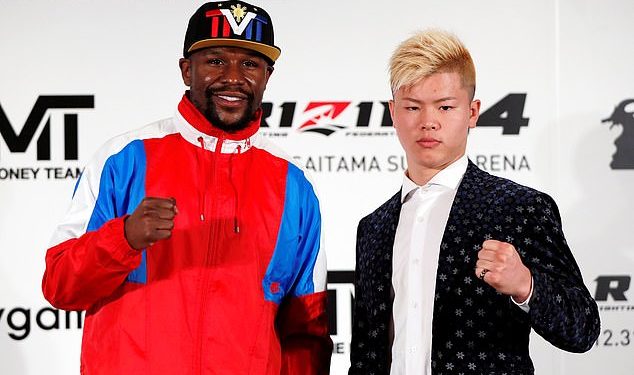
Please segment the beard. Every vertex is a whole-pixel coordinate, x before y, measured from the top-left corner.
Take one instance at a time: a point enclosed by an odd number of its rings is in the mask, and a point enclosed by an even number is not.
[[[246,100],[247,105],[241,116],[236,120],[230,123],[221,120],[215,105],[213,102],[212,98],[215,93],[224,89],[224,88],[217,89],[207,88],[205,91],[205,97],[207,102],[206,108],[203,112],[203,114],[208,121],[214,126],[228,133],[234,133],[246,128],[252,119],[256,111],[253,94],[239,90],[243,94],[247,96]]]

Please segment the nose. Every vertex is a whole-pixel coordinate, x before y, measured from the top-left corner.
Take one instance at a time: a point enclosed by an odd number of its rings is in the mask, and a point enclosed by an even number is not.
[[[429,122],[422,122],[421,125],[421,129],[424,130],[435,130],[439,129],[439,124],[438,124],[435,122],[427,121]]]
[[[239,64],[235,63],[228,63],[226,67],[223,72],[222,81],[227,84],[240,85],[245,82],[245,78]]]
[[[420,129],[425,131],[438,130],[440,129],[440,124],[437,118],[437,114],[432,107],[426,107],[421,109],[420,114],[419,120],[420,124]]]

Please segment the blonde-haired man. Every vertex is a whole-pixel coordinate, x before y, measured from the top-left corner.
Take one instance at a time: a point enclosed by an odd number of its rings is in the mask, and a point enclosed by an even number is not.
[[[475,99],[475,68],[469,52],[456,37],[443,31],[430,30],[415,35],[402,43],[392,55],[390,67],[393,98],[390,102],[391,117],[408,163],[401,190],[375,211],[360,221],[358,228],[354,310],[350,374],[465,374],[522,375],[535,373],[528,351],[529,334],[531,329],[559,348],[574,352],[588,351],[598,336],[600,325],[597,307],[584,284],[579,269],[563,235],[557,205],[548,195],[505,179],[493,176],[477,168],[465,155],[468,130],[476,126],[481,102]]]

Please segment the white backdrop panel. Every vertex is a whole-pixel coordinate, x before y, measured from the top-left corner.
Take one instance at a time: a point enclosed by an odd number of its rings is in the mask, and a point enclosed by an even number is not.
[[[491,172],[550,193],[559,203],[567,236],[591,292],[601,298],[603,329],[598,345],[585,355],[565,354],[534,335],[530,348],[539,375],[613,373],[632,374],[634,329],[629,285],[610,277],[632,275],[634,242],[632,232],[634,169],[610,169],[615,139],[628,128],[602,123],[623,100],[634,99],[631,40],[634,35],[634,5],[626,1],[490,1],[479,3],[464,0],[440,1],[405,0],[393,3],[353,0],[343,1],[251,1],[266,7],[275,22],[276,42],[283,50],[263,99],[271,109],[264,132],[273,138],[309,172],[321,199],[329,271],[353,271],[356,222],[398,190],[402,176],[403,154],[391,128],[384,123],[384,104],[390,97],[387,69],[388,59],[397,44],[416,30],[435,26],[455,32],[471,50],[478,73],[477,97],[481,99],[483,112],[500,103],[507,111],[496,116],[506,126],[482,126],[471,131],[468,153],[472,160]],[[75,181],[74,174],[107,138],[172,114],[184,89],[177,64],[188,18],[201,2],[164,1],[0,1],[0,104],[14,132],[19,135],[40,96],[87,96],[95,102],[82,109],[48,109],[41,118],[30,119],[36,130],[25,152],[12,152],[4,135],[0,141],[0,374],[78,374],[81,333],[73,315],[66,329],[66,314],[48,310],[40,290],[44,256],[52,230],[67,208]],[[350,284],[332,284],[337,297],[335,342],[339,344],[332,360],[332,374],[347,373],[350,333]],[[64,140],[65,115],[77,115],[77,137]],[[318,113],[324,114],[326,104],[342,111],[315,125],[302,127]],[[46,120],[50,120],[50,158],[37,150],[37,139],[46,140]],[[76,138],[77,158],[64,154],[71,149]],[[313,128],[334,130],[329,136],[311,130]],[[528,126],[513,129],[524,118]],[[598,292],[602,281],[608,294]]]

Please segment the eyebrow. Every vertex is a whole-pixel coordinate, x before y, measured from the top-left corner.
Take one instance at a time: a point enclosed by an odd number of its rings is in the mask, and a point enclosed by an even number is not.
[[[447,96],[449,97],[444,97],[434,100],[433,103],[438,103],[453,100],[457,100],[457,98],[452,96]],[[408,97],[404,97],[400,99],[403,100],[405,100],[417,103],[421,103],[423,102],[419,100],[414,98]]]
[[[216,49],[209,49],[203,53],[206,56],[218,56],[226,54],[224,53],[226,52],[219,51]],[[255,51],[244,49],[244,53],[250,57],[258,57],[263,58],[262,54]]]

